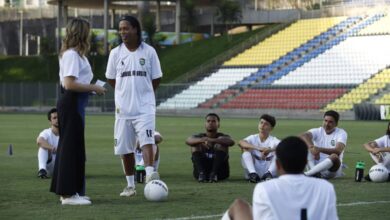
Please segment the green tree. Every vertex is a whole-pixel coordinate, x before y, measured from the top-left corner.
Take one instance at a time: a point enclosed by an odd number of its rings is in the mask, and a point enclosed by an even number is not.
[[[231,26],[235,23],[240,23],[242,18],[242,11],[239,2],[231,0],[219,0],[216,5],[217,7],[217,12],[218,20],[224,24],[225,26],[225,31],[228,36],[228,31]]]
[[[146,31],[148,34],[148,42],[152,47],[156,48],[155,42],[154,41],[154,37],[156,33],[156,29],[155,18],[154,14],[153,14],[149,12],[143,15],[142,24],[144,31]]]
[[[192,0],[183,0],[181,6],[182,4],[182,9],[184,13],[183,13],[182,17],[184,26],[184,29],[188,32],[193,32],[197,22],[197,18],[195,12],[195,2]]]

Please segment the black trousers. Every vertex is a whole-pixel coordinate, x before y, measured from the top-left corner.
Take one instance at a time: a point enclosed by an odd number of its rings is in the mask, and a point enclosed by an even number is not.
[[[193,170],[193,175],[195,179],[198,179],[199,175],[201,171],[206,175],[206,179],[208,179],[211,173],[216,166],[217,165],[218,169],[214,171],[217,175],[218,180],[223,180],[229,177],[230,173],[230,169],[228,160],[229,158],[228,154],[220,152],[217,152],[213,154],[211,158],[210,159],[210,154],[209,154],[202,152],[197,152],[192,154]],[[216,164],[216,163],[220,163],[220,164]]]
[[[85,191],[85,163],[86,159],[84,133],[85,108],[88,101],[88,93],[81,93],[64,90],[62,95],[57,104],[59,128],[59,141],[53,176],[51,184],[50,191],[60,195],[66,195],[70,196],[76,194],[84,195]]]

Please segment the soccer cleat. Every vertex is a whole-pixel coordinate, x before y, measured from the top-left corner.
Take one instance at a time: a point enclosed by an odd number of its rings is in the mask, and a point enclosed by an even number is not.
[[[272,174],[270,172],[266,172],[260,179],[260,181],[267,181],[273,178]]]
[[[91,201],[85,199],[81,197],[77,194],[76,194],[72,196],[67,198],[62,197],[61,202],[62,205],[88,205],[92,204]]]
[[[247,176],[249,176],[249,182],[256,183],[260,181],[260,178],[257,173],[251,173]]]
[[[204,172],[200,172],[198,178],[198,182],[206,182],[206,174],[205,176]]]
[[[151,174],[146,176],[145,179],[146,184],[151,181],[154,180],[159,180],[160,178],[159,174],[156,172],[152,172]]]
[[[210,183],[217,182],[218,182],[218,179],[216,174],[215,173],[211,173],[210,176],[209,181]]]
[[[47,171],[44,169],[40,169],[38,172],[37,178],[38,177],[42,179],[46,179],[50,177],[47,176]]]
[[[136,191],[135,188],[131,187],[125,187],[123,191],[123,192],[120,193],[120,196],[125,197],[131,197],[136,195]]]

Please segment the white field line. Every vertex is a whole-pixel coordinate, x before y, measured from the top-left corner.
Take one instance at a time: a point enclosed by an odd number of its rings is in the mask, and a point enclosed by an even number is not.
[[[223,214],[218,214],[214,215],[197,216],[179,217],[181,218],[164,219],[166,220],[188,220],[205,219],[209,219],[213,218],[222,217]],[[339,207],[351,206],[366,205],[377,204],[386,203],[390,203],[390,201],[378,201],[366,202],[362,201],[360,202],[344,203],[340,203],[336,205]]]

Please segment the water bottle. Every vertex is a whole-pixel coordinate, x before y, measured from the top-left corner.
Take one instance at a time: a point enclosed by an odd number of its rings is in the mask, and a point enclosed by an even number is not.
[[[146,173],[145,168],[143,165],[136,165],[136,179],[138,183],[143,183],[145,178]]]
[[[364,175],[364,171],[365,163],[361,161],[360,161],[356,163],[355,178],[356,183],[357,182],[361,182]]]

